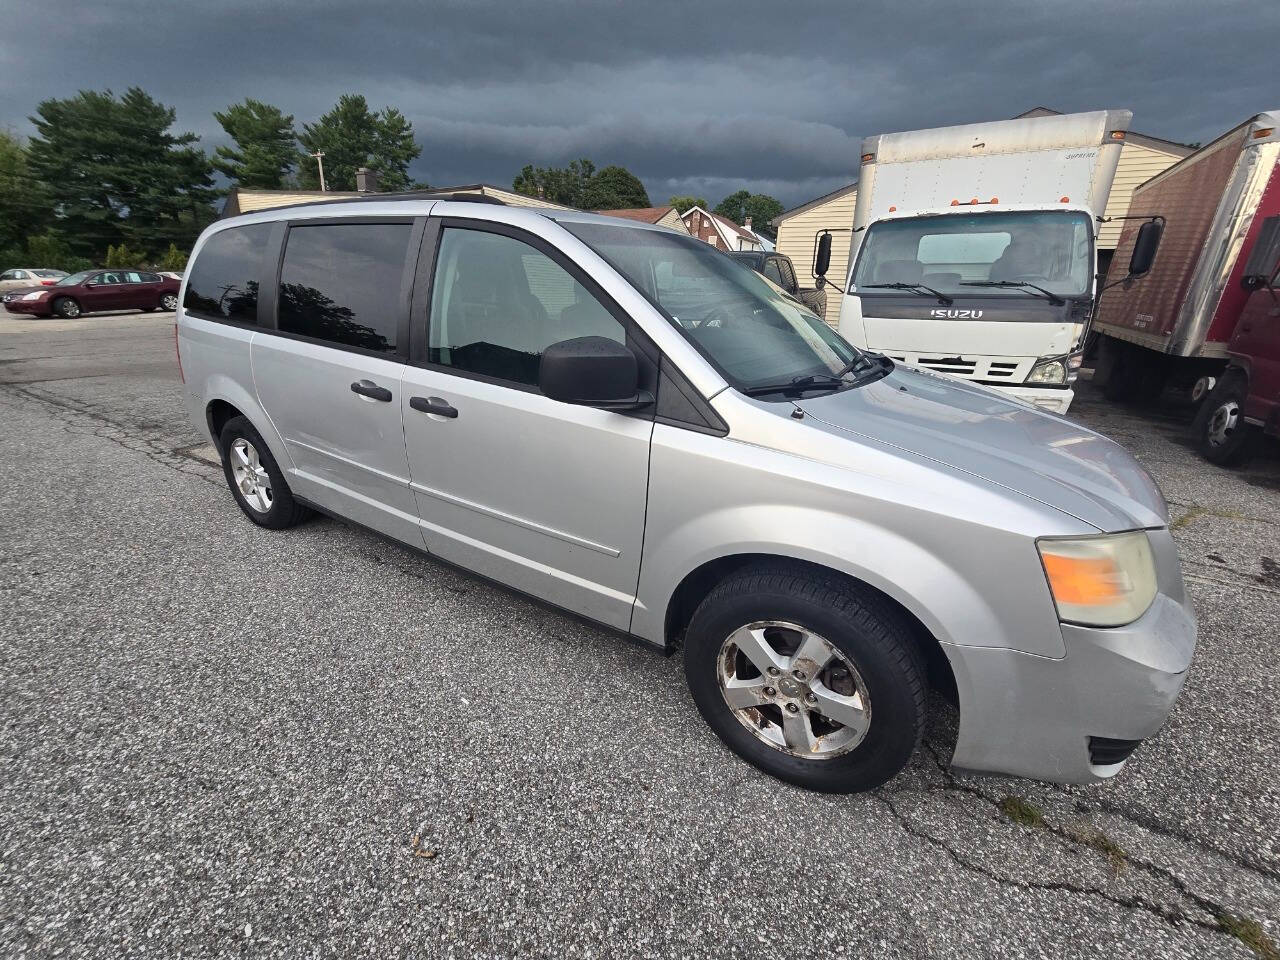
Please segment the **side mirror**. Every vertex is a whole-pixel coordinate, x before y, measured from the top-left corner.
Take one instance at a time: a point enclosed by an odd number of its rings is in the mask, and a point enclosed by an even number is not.
[[[818,240],[813,272],[816,278],[823,279],[830,268],[832,240],[832,234],[828,232],[822,234]]]
[[[1138,230],[1128,269],[1128,277],[1140,277],[1149,272],[1153,264],[1162,236],[1164,224],[1163,218],[1145,222]]]
[[[538,385],[545,396],[558,401],[610,410],[628,410],[645,406],[652,402],[652,396],[639,390],[639,369],[636,356],[628,347],[605,337],[589,336],[562,341],[551,345],[543,351],[540,362]]]

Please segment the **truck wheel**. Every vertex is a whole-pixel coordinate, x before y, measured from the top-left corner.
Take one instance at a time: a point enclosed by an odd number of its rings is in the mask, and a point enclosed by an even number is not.
[[[1202,405],[1193,423],[1193,432],[1199,452],[1209,461],[1224,466],[1242,466],[1253,453],[1256,430],[1244,421],[1243,409],[1248,390],[1248,379],[1242,372],[1230,371],[1219,381]]]
[[[308,509],[295,501],[281,471],[262,438],[246,417],[236,416],[227,421],[221,432],[219,444],[221,449],[225,477],[237,504],[254,523],[272,529],[282,529],[296,525],[311,513]]]
[[[920,741],[925,721],[925,669],[908,625],[890,605],[869,589],[797,564],[779,563],[747,567],[718,585],[700,604],[690,623],[685,642],[685,671],[691,693],[704,719],[731,750],[766,773],[800,786],[827,792],[858,792],[878,787],[903,769]]]

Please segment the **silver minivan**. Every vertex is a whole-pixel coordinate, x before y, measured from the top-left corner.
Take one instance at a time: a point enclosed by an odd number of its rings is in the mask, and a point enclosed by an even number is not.
[[[682,655],[697,708],[730,750],[772,775],[821,791],[857,791],[883,784],[903,767],[921,740],[931,685],[959,706],[955,766],[1075,783],[1110,777],[1165,720],[1191,664],[1196,633],[1162,496],[1146,470],[1104,436],[984,388],[859,351],[800,305],[706,243],[660,227],[574,212],[513,207],[457,196],[332,201],[236,216],[208,227],[194,249],[178,315],[178,347],[190,416],[216,443],[234,499],[255,524],[281,530],[318,511],[341,517],[613,629]]]

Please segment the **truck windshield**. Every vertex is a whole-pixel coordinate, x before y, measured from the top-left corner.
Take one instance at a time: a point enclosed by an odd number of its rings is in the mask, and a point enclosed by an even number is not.
[[[949,297],[1044,297],[1035,287],[1059,297],[1081,297],[1090,294],[1093,233],[1090,217],[1078,211],[1010,211],[989,213],[951,214],[884,220],[871,224],[859,251],[852,287],[871,287],[883,284],[924,284]]]
[[[560,224],[584,242],[625,276],[737,389],[747,392],[775,384],[804,380],[808,389],[839,389],[859,382],[838,379],[855,366],[860,354],[832,328],[752,270],[697,239],[663,231],[567,220]]]

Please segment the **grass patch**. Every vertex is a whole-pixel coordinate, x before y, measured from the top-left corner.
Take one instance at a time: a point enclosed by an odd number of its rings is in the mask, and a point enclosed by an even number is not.
[[[1010,795],[1002,798],[998,803],[998,807],[1003,814],[1012,821],[1021,825],[1031,827],[1043,827],[1045,822],[1043,811],[1034,804],[1020,797]]]
[[[1226,911],[1219,911],[1216,916],[1220,929],[1225,933],[1234,937],[1264,960],[1280,960],[1280,947],[1269,937],[1260,923],[1250,918],[1238,916]]]
[[[1172,521],[1169,525],[1170,531],[1181,529],[1208,512],[1205,508],[1197,506],[1192,506],[1183,514]]]
[[[1071,838],[1082,845],[1093,849],[1106,856],[1114,869],[1118,871],[1124,869],[1127,865],[1127,853],[1118,843],[1096,827],[1086,824],[1077,824],[1065,828]]]

